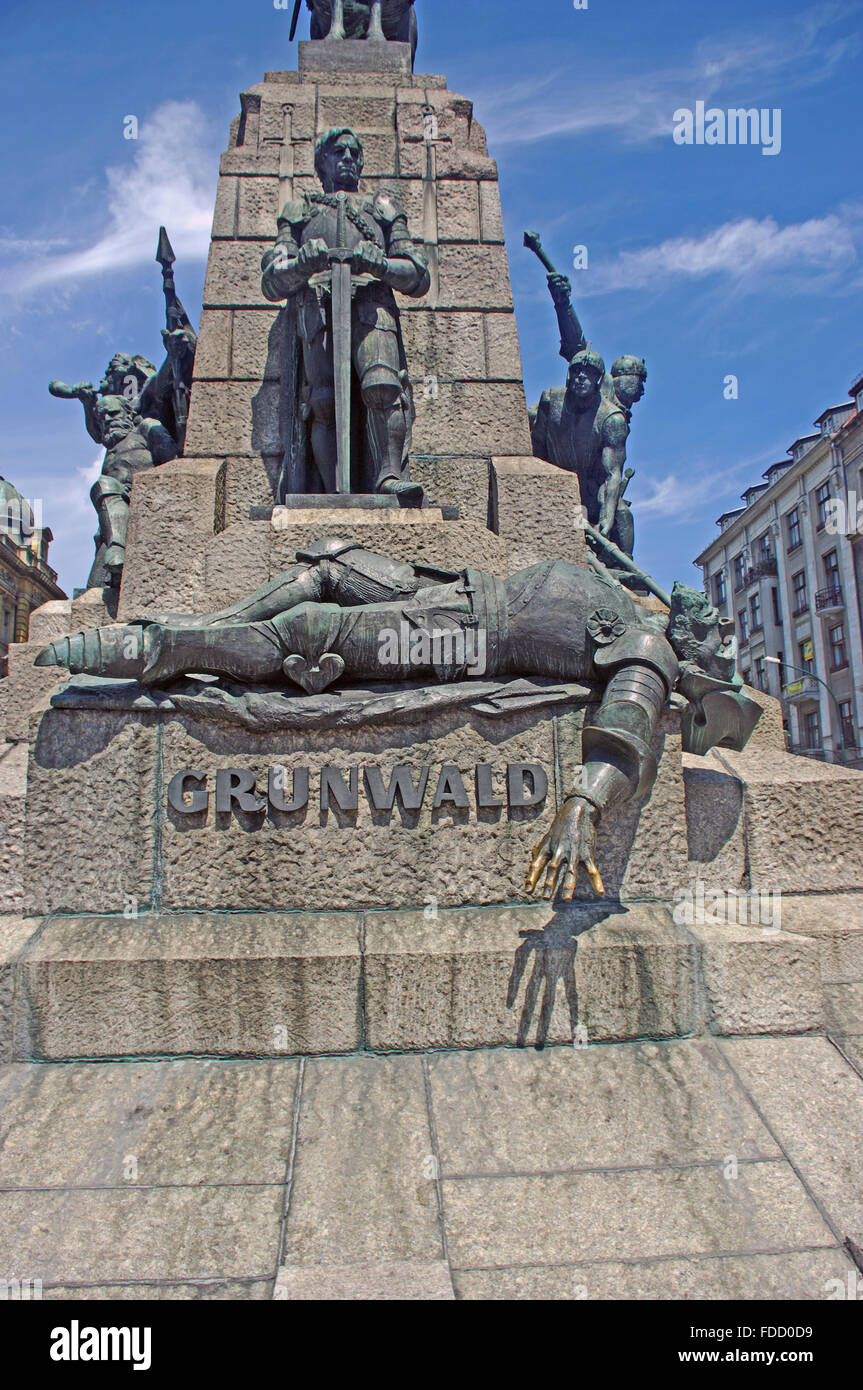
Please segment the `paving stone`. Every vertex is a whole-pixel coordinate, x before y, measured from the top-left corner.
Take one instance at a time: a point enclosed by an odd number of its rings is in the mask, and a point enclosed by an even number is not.
[[[253,1281],[213,1281],[197,1283],[114,1284],[77,1286],[73,1285],[54,1285],[43,1288],[42,1300],[103,1301],[268,1301],[272,1296],[272,1279]]]
[[[836,1297],[836,1280],[844,1284],[854,1265],[841,1249],[828,1249],[777,1254],[689,1259],[550,1265],[489,1270],[453,1271],[453,1281],[459,1300],[583,1300],[734,1300],[745,1301],[824,1300]]]
[[[137,1186],[228,1183],[282,1183],[291,1141],[296,1062],[177,1061],[172,1062],[87,1064],[73,1066],[17,1064],[0,1068],[0,1187],[114,1187],[131,1189]]]
[[[308,1300],[313,1301],[453,1301],[455,1296],[448,1265],[445,1260],[429,1261],[371,1262],[347,1265],[285,1266],[279,1271],[272,1298],[282,1301]]]
[[[622,1249],[643,1256],[743,1253],[836,1244],[834,1237],[788,1164],[777,1162],[741,1163],[736,1180],[726,1180],[721,1165],[543,1176],[443,1180],[443,1199],[450,1260],[454,1269],[541,1263],[555,1264],[597,1258],[618,1258]]]
[[[863,1036],[857,1035],[844,1034],[840,1037],[836,1038],[836,1042],[850,1062],[857,1068],[858,1072],[863,1073]]]
[[[732,1077],[712,1040],[687,1042],[550,1049],[544,1052],[483,1051],[431,1057],[429,1064],[432,1104],[443,1174],[533,1172],[600,1166],[626,1166],[704,1160],[720,1162],[731,1153],[739,1158],[780,1157],[779,1148]]]
[[[831,1219],[842,1237],[863,1229],[863,1185],[861,1181],[860,1155],[863,1150],[863,1080],[824,1038],[802,1039],[730,1039],[720,1044],[738,1076],[751,1095],[785,1151]]]
[[[132,1191],[102,1190],[90,1191],[0,1192],[0,1265],[5,1277],[40,1278],[45,1283],[58,1284],[87,1282],[102,1285],[118,1281],[171,1277],[184,1282],[210,1278],[229,1279],[245,1276],[265,1276],[276,1266],[284,1191],[283,1186],[242,1187],[230,1186],[155,1188]]]
[[[289,1213],[285,1235],[284,1265],[320,1266],[373,1261],[435,1261],[442,1258],[432,1151],[421,1059],[405,1057],[369,1058],[356,1057],[341,1060],[315,1059],[306,1063]]]

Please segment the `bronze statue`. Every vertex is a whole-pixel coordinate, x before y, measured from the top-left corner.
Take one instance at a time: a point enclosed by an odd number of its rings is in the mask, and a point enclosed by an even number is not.
[[[431,284],[426,258],[410,239],[406,216],[394,200],[384,195],[372,197],[357,191],[363,166],[363,145],[352,131],[345,127],[329,129],[316,143],[315,167],[324,190],[287,203],[279,217],[276,244],[262,257],[262,293],[274,303],[287,298],[288,350],[283,368],[283,436],[287,442],[279,490],[280,500],[292,493],[394,493],[403,505],[420,505],[423,490],[410,482],[408,464],[414,404],[393,290],[414,298],[422,298]],[[354,380],[358,388],[359,408],[351,410]]]
[[[725,622],[702,594],[676,584],[667,618],[645,612],[619,584],[566,561],[546,561],[502,580],[470,568],[458,574],[402,563],[335,538],[322,540],[297,555],[297,563],[251,597],[221,612],[196,618],[176,617],[97,629],[51,643],[36,659],[37,666],[63,665],[74,673],[136,679],[151,688],[199,672],[255,683],[285,680],[314,696],[334,683],[459,681],[490,676],[532,676],[571,681],[588,679],[603,687],[599,707],[582,733],[583,763],[580,776],[533,855],[526,885],[532,892],[545,869],[543,896],[572,898],[579,866],[584,865],[597,892],[604,891],[593,853],[598,821],[616,806],[651,789],[658,769],[651,744],[659,713],[675,687],[692,701],[683,720],[684,747],[702,754],[717,743],[742,749],[761,714],[760,706],[742,694]]]
[[[131,490],[135,474],[176,458],[178,453],[176,442],[171,434],[158,419],[141,417],[125,396],[106,394],[99,399],[92,411],[106,452],[100,476],[89,493],[98,517],[99,529],[95,538],[96,552],[87,587],[119,588],[124,562]]]
[[[306,0],[307,7],[312,13],[310,36],[313,40],[330,39],[334,40],[345,39],[379,41],[387,40],[410,43],[414,58],[417,44],[417,24],[413,0]],[[302,0],[295,0],[290,36],[291,42],[295,36]]]
[[[560,423],[568,413],[562,405],[569,392],[571,375],[565,388],[555,388],[544,393],[539,404],[530,411],[534,454],[578,474],[587,521],[631,557],[634,551],[634,527],[630,504],[623,495],[635,470],[624,471],[632,408],[643,396],[647,372],[643,360],[629,355],[617,358],[608,374],[603,364],[596,408],[610,451],[604,452],[605,445],[591,436],[588,442],[585,413],[591,406],[578,403],[578,393],[570,395],[570,411],[582,417],[573,430]],[[557,271],[545,252],[537,233],[525,232],[524,245],[534,251],[546,269],[549,289],[555,308],[560,334],[560,353],[571,366],[577,356],[582,365],[590,358],[602,363],[597,353],[592,354],[572,303],[570,279]]]
[[[49,383],[49,392],[60,399],[78,399],[83,407],[86,427],[91,437],[106,449],[101,475],[89,493],[100,523],[95,539],[96,552],[87,587],[119,588],[122,579],[130,498],[134,474],[176,458],[183,450],[197,336],[176,294],[171,267],[175,257],[165,230],[161,228],[156,259],[162,265],[167,327],[161,332],[167,355],[159,370],[143,355],[114,354],[98,387],[89,381],[70,386],[56,379]]]
[[[629,555],[633,535],[620,525],[623,519],[619,505],[624,484],[623,474],[629,428],[625,413],[616,398],[604,394],[602,389],[606,374],[603,359],[589,347],[572,356],[565,386],[545,391],[536,407],[529,412],[534,455],[578,475],[582,503],[589,522]]]

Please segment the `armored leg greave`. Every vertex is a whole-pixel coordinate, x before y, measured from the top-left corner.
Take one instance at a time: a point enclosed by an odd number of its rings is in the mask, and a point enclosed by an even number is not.
[[[130,484],[108,477],[100,477],[91,490],[90,496],[98,515],[100,540],[107,546],[104,561],[105,568],[113,580],[117,580],[124,564],[128,525]]]
[[[217,638],[212,630],[151,623],[104,627],[54,641],[40,653],[35,662],[39,666],[60,665],[77,674],[140,680],[143,684],[156,685],[189,673],[215,674],[251,682],[281,678],[284,653],[277,638],[266,624],[239,624],[219,629]]]

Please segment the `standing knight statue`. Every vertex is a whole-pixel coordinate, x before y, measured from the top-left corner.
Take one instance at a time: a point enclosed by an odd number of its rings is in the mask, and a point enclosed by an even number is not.
[[[410,482],[408,469],[413,401],[394,290],[416,299],[428,292],[430,280],[425,254],[412,243],[405,214],[390,196],[369,196],[358,191],[363,164],[363,144],[349,128],[332,128],[316,144],[315,165],[323,190],[286,203],[279,218],[276,243],[262,258],[262,290],[269,301],[288,300],[282,385],[282,425],[285,450],[278,500],[297,493],[392,493],[402,505],[416,506],[422,502],[422,488]]]

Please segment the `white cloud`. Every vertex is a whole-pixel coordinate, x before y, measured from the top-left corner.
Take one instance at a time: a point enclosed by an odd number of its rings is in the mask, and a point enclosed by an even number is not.
[[[738,491],[743,484],[759,480],[763,467],[783,454],[783,447],[777,447],[739,461],[734,465],[700,462],[683,476],[673,472],[657,478],[647,477],[643,471],[637,472],[633,485],[633,511],[637,518],[653,518],[679,523],[700,519],[707,513],[719,512],[741,504]]]
[[[607,72],[580,71],[575,89],[571,67],[553,68],[539,87],[534,81],[493,86],[474,95],[491,140],[497,145],[531,142],[554,136],[613,130],[629,142],[643,142],[671,135],[674,110],[680,107],[693,107],[697,99],[710,104],[726,92],[730,103],[739,106],[741,90],[753,94],[742,105],[772,105],[770,96],[779,82],[784,100],[792,90],[828,81],[837,67],[861,51],[861,35],[854,31],[853,18],[860,16],[861,4],[823,2],[802,15],[788,17],[781,29],[766,33],[753,30],[700,43],[686,62],[651,72],[622,70],[616,79],[609,79]],[[839,35],[831,40],[825,31],[836,26]]]
[[[587,296],[615,291],[657,287],[672,280],[693,281],[722,275],[734,290],[763,289],[769,275],[800,273],[801,283],[812,287],[812,273],[840,279],[857,263],[862,210],[851,204],[834,213],[781,227],[775,218],[742,218],[724,224],[700,236],[670,238],[650,247],[622,252],[611,262],[594,264],[579,277],[580,296]]]
[[[19,283],[24,291],[53,282],[68,282],[153,261],[158,225],[166,225],[176,254],[186,260],[204,260],[208,251],[217,167],[217,157],[202,109],[193,101],[168,101],[157,107],[150,118],[141,122],[138,142],[130,142],[130,162],[105,170],[105,231],[96,242],[84,248],[57,254],[57,247],[6,239],[6,250],[31,257],[39,249],[40,261]],[[5,246],[0,238],[0,253]]]

